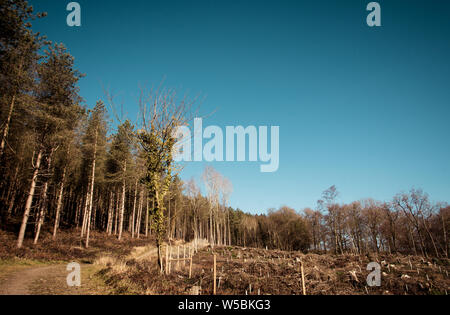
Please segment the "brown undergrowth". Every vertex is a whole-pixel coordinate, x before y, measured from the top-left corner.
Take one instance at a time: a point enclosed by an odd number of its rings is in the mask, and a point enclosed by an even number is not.
[[[104,280],[114,294],[191,294],[195,292],[202,294],[212,294],[213,282],[212,276],[213,254],[217,254],[217,294],[250,295],[257,294],[302,295],[300,263],[304,264],[307,294],[320,295],[376,294],[413,295],[448,294],[450,285],[449,275],[450,264],[448,259],[424,258],[416,256],[392,255],[336,255],[293,252],[236,247],[205,247],[193,256],[192,277],[189,279],[189,264],[180,262],[177,270],[177,263],[172,263],[172,273],[168,275],[161,275],[156,260],[156,252],[152,238],[136,240],[125,234],[124,239],[119,242],[116,237],[93,231],[89,249],[84,248],[78,229],[60,231],[56,241],[52,240],[50,231],[44,231],[38,245],[32,245],[32,239],[27,239],[22,249],[16,249],[16,235],[10,232],[0,231],[0,264],[4,270],[10,265],[24,264],[29,265],[76,261],[85,264],[95,264],[98,271],[96,275]],[[365,281],[369,273],[366,266],[371,262],[378,262],[381,266],[382,278],[380,287],[369,287]]]
[[[218,247],[214,249],[206,248],[194,255],[192,276],[189,280],[189,266],[182,263],[177,271],[177,263],[173,263],[172,268],[173,272],[169,275],[161,275],[154,260],[138,261],[132,258],[126,260],[106,259],[103,263],[104,267],[101,272],[109,284],[116,287],[116,293],[147,294],[191,294],[198,291],[202,294],[212,294],[213,282],[212,275],[213,253],[217,254],[217,293],[225,295],[267,295],[302,295],[302,289],[300,265],[303,261],[307,294],[314,295],[362,295],[366,294],[385,295],[424,295],[447,294],[450,283],[448,273],[450,268],[449,259],[426,259],[415,256],[391,255],[368,256],[348,255],[332,255],[302,254],[298,252],[292,252],[234,247]],[[366,280],[370,271],[365,269],[371,261],[380,263],[382,275],[381,287],[368,287]]]
[[[92,263],[98,256],[107,254],[116,257],[126,257],[136,246],[144,246],[154,242],[152,238],[132,239],[128,233],[124,233],[122,240],[118,241],[114,235],[109,236],[105,233],[91,231],[90,235],[89,248],[86,249],[84,245],[84,239],[81,239],[79,229],[71,229],[59,231],[56,240],[52,239],[51,231],[43,231],[38,244],[34,245],[31,238],[26,238],[22,248],[18,249],[16,246],[17,235],[13,233],[0,230],[0,260],[33,260],[46,262],[51,261],[58,261],[62,262],[71,261],[76,261],[84,263]]]

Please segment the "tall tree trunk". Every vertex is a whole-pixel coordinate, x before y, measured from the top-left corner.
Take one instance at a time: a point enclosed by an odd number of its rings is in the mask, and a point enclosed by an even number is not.
[[[132,217],[130,221],[130,229],[133,239],[135,236],[135,216],[136,208],[138,184],[138,180],[136,179],[135,187],[134,200],[133,206]]]
[[[171,201],[170,194],[168,194],[168,208],[167,225],[167,238],[170,239],[171,239],[172,235],[171,237]]]
[[[91,176],[90,190],[89,197],[89,206],[87,219],[86,232],[86,243],[85,245],[87,249],[89,246],[90,227],[91,221],[91,217],[92,209],[95,179],[96,160],[97,148],[98,132],[98,128],[96,128],[95,135],[94,151],[93,158]]]
[[[422,216],[422,222],[425,229],[432,243],[436,256],[436,257],[440,257],[437,247],[432,234],[427,225],[426,221]]]
[[[99,206],[99,204],[101,208],[102,203],[101,192],[99,191],[97,191],[96,196],[95,203],[96,201],[96,206],[94,207],[93,208],[92,223],[92,227],[95,231],[96,228],[97,220],[97,214]]]
[[[113,191],[111,191],[110,194],[108,211],[107,224],[107,231],[108,235],[111,235],[112,233],[113,214],[113,203],[114,205]]]
[[[426,259],[428,256],[427,250],[426,248],[422,234],[420,230],[420,227],[417,223],[416,228],[416,230],[418,234],[421,248],[422,254]]]
[[[37,227],[35,236],[34,240],[34,244],[37,244],[40,234],[41,228],[45,218],[45,213],[47,208],[48,202],[48,190],[50,178],[49,177],[51,173],[52,162],[52,158],[55,151],[56,150],[52,148],[48,158],[47,177],[46,181],[44,185],[42,196],[42,200],[40,209],[39,213],[39,217],[37,223]]]
[[[213,246],[214,246],[213,229],[213,223],[212,210],[213,212],[212,206],[210,206],[209,217],[209,230],[210,228],[209,235],[210,238],[209,243]]]
[[[3,156],[4,150],[6,144],[6,140],[8,136],[9,130],[12,114],[14,110],[16,98],[16,94],[14,92],[10,106],[6,123],[2,136],[2,138],[0,146],[0,158]]]
[[[140,191],[139,195],[139,201],[137,218],[136,231],[137,237],[139,240],[140,236],[141,220],[142,216],[143,204],[143,191]]]
[[[148,195],[147,193],[146,202],[146,209],[145,226],[145,237],[148,237],[149,227],[149,200]]]
[[[86,240],[85,247],[88,248],[89,248],[89,244],[90,230],[91,222],[92,206],[92,202],[90,208],[89,206],[88,215],[87,227],[86,236]]]
[[[83,238],[86,232],[87,222],[87,217],[89,205],[90,197],[90,185],[91,179],[89,178],[88,188],[87,188],[86,192],[86,196],[84,202],[83,217],[81,233],[81,238]]]
[[[118,186],[116,194],[116,203],[114,213],[114,235],[117,235],[118,227],[118,218],[119,214],[120,200],[120,190]]]
[[[3,155],[5,146],[6,146],[6,140],[8,136],[10,125],[11,120],[12,116],[15,106],[16,99],[19,89],[20,88],[16,87],[13,93],[12,99],[10,105],[7,119],[4,131],[3,132],[0,147],[0,159]],[[22,56],[20,60],[18,71],[18,77],[20,78],[22,74],[22,71],[24,63],[24,56]]]
[[[12,214],[15,203],[18,188],[18,182],[19,164],[16,167],[13,181],[13,185],[11,185],[12,194],[10,197],[8,192],[8,205],[7,218],[9,218]]]
[[[125,160],[124,171],[122,186],[122,200],[120,213],[119,226],[119,231],[118,240],[121,240],[122,236],[123,228],[124,215],[125,207],[125,200],[126,188],[125,175],[127,167],[127,164]]]
[[[157,217],[154,219],[155,227],[155,233],[156,243],[158,254],[158,265],[160,268],[162,274],[163,270],[163,265],[161,251],[161,247],[163,242],[164,232],[164,225],[163,218],[164,218],[161,207],[162,202],[163,204],[164,196],[161,197],[156,189],[154,198],[155,202],[155,214],[153,214]],[[169,241],[170,243],[170,238]],[[167,269],[167,264],[166,267]]]
[[[77,202],[76,207],[75,219],[76,225],[77,230],[79,226],[79,224],[81,213],[81,209],[83,202],[83,197],[80,196],[79,198],[79,202]]]
[[[32,204],[38,176],[42,158],[43,152],[43,148],[41,147],[38,154],[34,168],[33,176],[31,182],[29,191],[25,207],[25,210],[17,242],[17,247],[20,248],[22,247],[26,229],[27,224]]]
[[[60,217],[63,200],[64,188],[66,173],[66,167],[67,169],[66,165],[63,170],[63,172],[59,191],[58,196],[56,212],[54,227],[53,231],[53,235],[52,237],[54,241],[56,239],[57,231],[59,227],[60,221]]]
[[[230,219],[230,212],[231,211],[227,210],[227,214],[228,226],[228,245],[232,246],[230,245],[232,244],[231,241],[231,234]]]
[[[408,228],[408,229],[412,243],[414,252],[416,256],[418,255],[417,250],[417,248],[415,242],[414,237],[412,233],[412,229],[409,225]]]
[[[13,192],[9,202],[9,206],[8,208],[7,215],[8,219],[12,214],[12,211],[14,207],[16,198],[17,190],[18,188],[16,187]]]

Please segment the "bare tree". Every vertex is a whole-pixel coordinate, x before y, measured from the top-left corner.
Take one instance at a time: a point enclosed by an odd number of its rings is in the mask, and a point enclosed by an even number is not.
[[[339,207],[336,203],[336,199],[339,194],[336,187],[334,185],[329,188],[323,192],[322,197],[323,203],[329,212],[327,217],[329,221],[331,229],[332,239],[333,241],[335,254],[339,253],[343,253],[342,244],[339,235],[338,225],[339,223]]]
[[[186,96],[179,101],[177,98],[176,90],[168,89],[157,88],[149,91],[141,90],[139,102],[141,114],[141,122],[142,128],[136,133],[145,156],[145,163],[146,167],[144,179],[149,193],[149,197],[154,199],[154,206],[152,218],[158,252],[158,262],[162,271],[162,264],[161,247],[163,240],[165,228],[164,211],[164,198],[168,192],[173,176],[176,170],[176,166],[173,159],[173,153],[177,128],[187,124],[195,99],[191,100]]]
[[[398,209],[402,211],[409,222],[415,229],[419,239],[421,247],[422,255],[426,257],[428,256],[425,244],[425,240],[423,235],[423,231],[420,220],[423,215],[423,212],[428,202],[428,196],[424,194],[422,190],[418,189],[411,189],[409,194],[405,193],[399,194],[394,197],[393,203]]]

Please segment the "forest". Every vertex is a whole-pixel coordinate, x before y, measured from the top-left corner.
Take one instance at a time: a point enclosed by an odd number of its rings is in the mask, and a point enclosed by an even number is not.
[[[85,75],[76,70],[74,58],[63,44],[52,42],[32,29],[32,21],[45,18],[46,13],[38,13],[24,0],[0,0],[0,110],[1,126],[0,229],[15,235],[17,248],[31,247],[45,237],[57,240],[62,229],[74,231],[87,249],[94,230],[121,243],[125,234],[137,239],[151,237],[159,247],[163,242],[180,239],[188,242],[195,239],[207,239],[209,244],[334,254],[398,253],[447,258],[449,254],[450,207],[444,202],[433,202],[422,189],[415,188],[399,193],[386,202],[367,199],[345,204],[339,203],[339,189],[329,183],[313,209],[293,209],[287,206],[276,209],[255,209],[254,215],[229,207],[229,201],[234,188],[229,180],[210,166],[205,167],[200,182],[193,179],[186,181],[181,180],[182,169],[173,160],[172,151],[176,140],[172,134],[177,126],[189,124],[195,113],[196,100],[178,96],[177,90],[164,87],[140,90],[140,121],[119,120],[114,110],[114,99],[107,93],[100,95],[97,104],[85,104],[78,85]]]

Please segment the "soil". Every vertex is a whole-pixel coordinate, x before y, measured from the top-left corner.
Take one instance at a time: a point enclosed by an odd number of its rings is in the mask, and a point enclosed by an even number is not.
[[[70,287],[67,285],[66,278],[68,274],[66,270],[66,265],[49,265],[47,266],[20,268],[10,268],[9,273],[0,280],[0,295],[101,295],[110,293],[109,289],[99,277],[95,276],[99,269],[92,266],[86,265],[81,265],[81,287]]]
[[[49,274],[51,274],[56,267],[54,266],[43,267],[31,268],[19,271],[17,271],[10,275],[0,283],[0,295],[28,295],[31,293],[30,288],[31,283],[38,277],[42,278]]]

